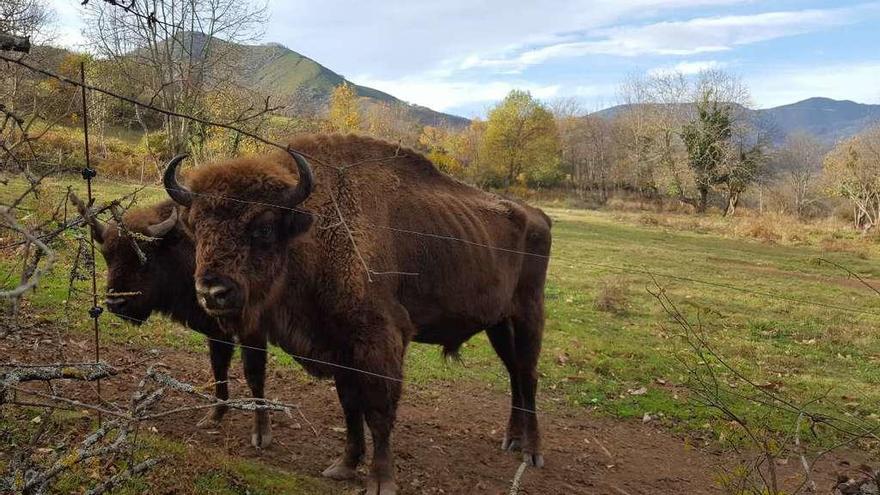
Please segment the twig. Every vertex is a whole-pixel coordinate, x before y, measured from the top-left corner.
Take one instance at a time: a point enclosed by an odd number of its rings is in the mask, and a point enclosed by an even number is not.
[[[22,234],[27,241],[31,242],[45,254],[45,265],[41,268],[36,268],[28,279],[17,287],[11,290],[5,291],[0,291],[0,298],[17,298],[35,286],[39,281],[52,267],[56,260],[56,256],[55,252],[39,239],[35,237],[32,233],[20,225],[7,209],[0,209],[0,215],[6,222],[8,227]]]

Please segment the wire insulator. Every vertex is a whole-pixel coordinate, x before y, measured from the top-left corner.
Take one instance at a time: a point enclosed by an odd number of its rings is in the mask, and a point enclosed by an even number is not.
[[[100,306],[94,306],[89,309],[88,313],[91,318],[96,319],[103,313],[103,308]]]

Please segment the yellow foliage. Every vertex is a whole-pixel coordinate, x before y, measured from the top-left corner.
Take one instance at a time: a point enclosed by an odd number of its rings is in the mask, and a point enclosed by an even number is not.
[[[347,83],[343,83],[335,88],[331,95],[328,122],[331,131],[345,133],[355,132],[361,129],[361,118],[358,97],[354,88]]]

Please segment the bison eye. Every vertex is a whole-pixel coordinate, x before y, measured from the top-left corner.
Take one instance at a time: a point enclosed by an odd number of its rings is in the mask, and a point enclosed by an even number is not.
[[[252,237],[254,241],[261,243],[268,243],[274,241],[274,227],[270,224],[261,224],[256,227],[252,232]]]

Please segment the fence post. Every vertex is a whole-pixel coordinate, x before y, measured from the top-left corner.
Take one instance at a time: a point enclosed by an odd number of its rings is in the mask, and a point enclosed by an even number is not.
[[[87,186],[87,198],[89,208],[93,207],[94,201],[92,186],[92,180],[98,173],[91,167],[89,142],[87,97],[86,80],[84,67],[85,63],[81,61],[80,66],[82,109],[82,126],[83,124],[85,167],[81,172]],[[100,363],[99,318],[104,310],[98,303],[96,268],[97,263],[94,233],[92,229],[88,229],[90,238],[91,264],[92,307],[88,310],[89,316],[93,319],[95,355],[95,364]],[[99,378],[96,382],[96,387],[99,400],[101,400],[101,382]],[[98,415],[99,426],[102,421],[102,416],[99,410]]]

